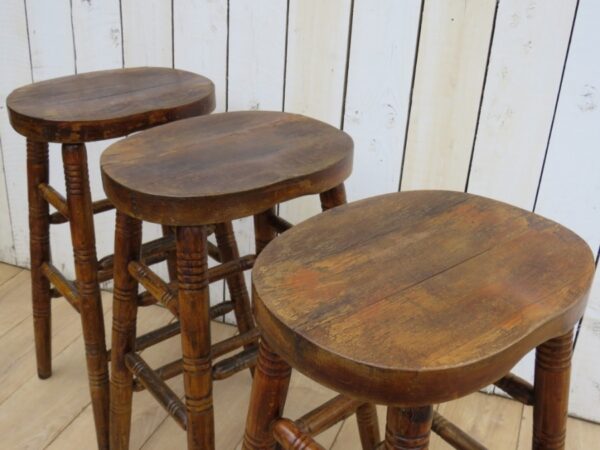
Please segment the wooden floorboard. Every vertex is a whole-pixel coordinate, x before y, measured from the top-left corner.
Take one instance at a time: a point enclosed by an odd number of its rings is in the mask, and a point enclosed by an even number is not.
[[[54,375],[48,380],[39,380],[36,375],[28,271],[0,263],[0,304],[3,308],[0,318],[0,449],[45,449],[62,450],[95,448],[95,438],[87,384],[79,317],[63,299],[57,299],[53,305],[53,353]],[[465,398],[438,406],[439,412],[476,437],[490,449],[529,449],[531,440],[531,408],[501,397],[477,393]],[[245,371],[214,385],[217,449],[235,449],[240,448],[251,381],[249,373]],[[185,435],[145,391],[134,395],[131,448],[148,450],[185,448]],[[285,413],[287,417],[296,418],[334,395],[331,391],[294,372]],[[336,450],[360,449],[355,418],[351,417],[316,438],[325,448]],[[598,448],[600,440],[600,425],[569,418],[567,449],[574,450]],[[144,352],[144,356],[153,367],[178,358],[181,350],[179,340],[175,337]],[[140,332],[162,325],[172,319],[169,312],[159,306],[141,309],[138,325]],[[235,328],[221,323],[212,323],[212,339],[219,340],[234,334]],[[103,293],[106,323],[111,324],[111,295]],[[449,449],[448,445],[433,435],[431,450]],[[181,377],[168,382],[178,395],[183,396]],[[383,436],[385,409],[379,406],[380,427]]]

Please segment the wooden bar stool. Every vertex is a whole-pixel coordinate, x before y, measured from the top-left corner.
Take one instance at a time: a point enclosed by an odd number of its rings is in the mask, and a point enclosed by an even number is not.
[[[213,225],[225,235],[231,236],[230,220],[254,215],[256,247],[258,253],[279,232],[285,231],[290,225],[274,213],[276,204],[304,195],[320,194],[323,210],[345,202],[343,182],[351,172],[353,144],[348,134],[321,122],[294,114],[255,111],[219,114],[180,121],[134,135],[109,147],[102,155],[101,164],[104,187],[108,197],[117,207],[113,341],[111,371],[110,441],[112,450],[128,448],[130,428],[132,390],[139,386],[148,389],[187,433],[189,449],[213,449],[215,440],[212,398],[212,379],[222,379],[256,363],[258,334],[248,307],[249,298],[246,294],[232,304],[241,334],[211,346],[209,321],[223,305],[209,306],[208,281],[225,277],[229,285],[244,286],[243,276],[227,263],[207,270],[207,226]],[[181,326],[182,358],[154,371],[135,351],[133,344],[137,306],[136,295],[138,282],[145,286],[178,317]],[[173,290],[139,262],[140,248],[140,220],[176,227],[176,239],[178,291]],[[185,405],[163,380],[184,373]],[[243,346],[244,350],[231,357],[215,362],[216,358]]]
[[[457,449],[484,449],[482,445],[432,410],[432,405],[461,397],[494,383],[510,395],[534,407],[533,449],[563,449],[565,440],[573,327],[583,313],[594,270],[594,256],[580,237],[560,225],[529,212],[495,201],[464,193],[437,191],[417,191],[385,195],[341,206],[302,223],[271,243],[256,261],[253,276],[255,318],[262,336],[247,421],[243,449],[271,449],[277,441],[285,449],[321,449],[296,423],[280,418],[291,367],[354,400],[388,405],[385,442],[378,449],[428,449],[430,428]],[[510,369],[533,348],[537,348],[534,387],[510,373]]]
[[[34,328],[38,376],[43,379],[51,376],[51,297],[65,297],[81,315],[89,381],[99,448],[108,449],[108,366],[99,283],[111,279],[113,275],[113,257],[109,256],[97,261],[93,215],[114,208],[108,200],[91,201],[85,143],[122,136],[157,125],[184,118],[211,113],[215,106],[214,87],[210,80],[190,72],[161,68],[137,68],[94,72],[35,83],[15,90],[6,98],[12,128],[27,138],[27,160],[30,248]],[[52,264],[49,225],[69,222],[74,253],[76,280],[74,285]],[[62,154],[66,185],[66,199],[49,184],[48,142],[62,143]],[[144,259],[148,264],[162,261],[173,253],[174,239],[172,235],[144,245]],[[138,340],[138,348],[144,348],[174,334],[173,328],[166,327]],[[57,210],[51,214],[49,210],[50,204]],[[170,258],[169,265],[174,269],[174,260]]]

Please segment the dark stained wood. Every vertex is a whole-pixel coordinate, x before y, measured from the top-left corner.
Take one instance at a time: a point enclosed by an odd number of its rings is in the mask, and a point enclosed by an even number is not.
[[[426,406],[410,408],[404,408],[388,406],[386,427],[385,446],[386,450],[427,450],[429,447],[429,439],[433,416],[433,410],[432,406]]]
[[[362,449],[365,450],[375,450],[380,442],[381,442],[376,408],[373,404],[365,403],[357,407],[356,414],[357,423]]]
[[[236,323],[240,333],[244,333],[248,332],[255,327],[254,320],[252,315],[250,299],[244,277],[244,273],[236,268],[226,278],[226,283],[230,293],[231,298],[234,304],[234,308]],[[231,261],[239,261],[240,257],[238,247],[235,239],[232,222],[216,224],[215,235],[220,252],[221,260],[224,264]],[[256,343],[245,345],[245,349],[256,349]]]
[[[256,363],[258,351],[256,347],[250,345],[250,347],[230,357],[224,359],[215,363],[212,368],[212,378],[215,380],[223,380],[235,374],[244,369],[248,368],[252,370],[252,373]]]
[[[277,235],[277,230],[271,226],[271,217],[276,217],[275,208],[274,206],[264,211],[254,215],[253,219],[254,223],[255,245],[255,251],[258,256],[262,251]]]
[[[214,87],[211,81],[199,75],[180,70],[145,67],[99,71],[53,79],[28,85],[15,90],[6,99],[11,124],[16,131],[31,139],[46,142],[79,143],[119,137],[154,126],[189,117],[210,113],[215,107]]]
[[[275,422],[273,429],[273,433],[276,440],[281,445],[283,450],[326,450],[322,446],[317,443],[309,436],[302,433],[295,423],[288,419],[280,419]]]
[[[498,387],[514,399],[519,401],[527,405],[533,405],[535,402],[533,386],[525,380],[511,373],[508,374],[493,384]]]
[[[570,374],[573,345],[573,334],[572,330],[563,335],[552,339],[537,347],[534,383],[535,395],[532,450],[561,450],[565,448],[567,422]]]
[[[129,448],[131,413],[132,385],[132,375],[126,364],[125,356],[135,350],[137,306],[137,295],[138,283],[128,270],[128,261],[139,258],[141,243],[141,222],[117,211],[115,231],[115,272],[113,296],[113,318],[111,359],[110,402],[110,450],[124,450]]]
[[[104,188],[108,196],[118,209],[143,220],[180,226],[219,223],[259,213],[279,203],[304,195],[321,193],[337,186],[347,178],[352,168],[353,142],[347,134],[325,123],[302,116],[288,113],[251,111],[217,114],[180,121],[133,135],[112,145],[102,154],[101,163]]]
[[[413,406],[449,401],[501,379],[529,350],[571,329],[583,313],[594,270],[594,258],[586,243],[568,229],[532,213],[499,202],[464,193],[437,191],[415,191],[381,196],[335,208],[294,227],[268,245],[258,257],[253,272],[255,316],[265,339],[290,365],[332,389],[368,402]]]
[[[100,449],[108,448],[108,420],[109,386],[103,312],[100,295],[91,194],[89,184],[86,150],[84,144],[63,144],[62,150],[70,228],[75,263],[76,283],[80,298],[80,311],[85,347],[88,377],[97,434],[98,445]]]
[[[314,409],[300,418],[294,421],[295,424],[301,432],[310,436],[315,436],[341,421],[354,414],[357,409],[361,405],[360,401],[355,400],[343,395],[338,395]]]
[[[335,207],[346,203],[346,196],[345,187],[343,183],[333,188],[320,194],[320,198],[322,211],[325,211]]]
[[[433,413],[433,419],[431,427],[433,431],[448,443],[454,448],[462,450],[487,450],[487,448],[466,433],[451,422],[435,411]]]
[[[261,340],[259,347],[259,353],[254,375],[242,450],[260,450],[275,449],[275,440],[271,428],[272,422],[282,417],[291,375],[291,367],[273,351],[265,341]]]
[[[42,266],[44,262],[51,262],[49,227],[49,207],[38,188],[39,184],[47,184],[49,179],[48,144],[27,139],[27,176],[29,216],[31,275],[34,333],[38,376],[42,379],[48,378],[52,373],[51,354],[51,328],[50,285],[42,272]]]
[[[179,288],[178,294],[181,329],[182,354],[184,373],[185,400],[187,412],[187,441],[189,450],[214,450],[214,421],[212,395],[212,371],[209,304],[207,270],[206,227],[178,227],[176,231],[177,269]]]
[[[96,214],[112,210],[115,207],[106,199],[101,199],[103,200],[93,201],[92,206],[93,214]],[[58,224],[65,223],[70,219],[61,212],[57,211],[50,215],[50,224]]]
[[[125,355],[125,362],[131,373],[135,374],[139,383],[143,385],[176,422],[185,430],[187,427],[187,420],[186,407],[176,394],[166,384],[148,365],[137,353],[129,353]]]
[[[41,270],[44,275],[56,288],[60,294],[62,296],[73,306],[76,311],[80,312],[80,297],[77,288],[73,282],[66,279],[63,275],[55,266],[50,263],[43,263]]]

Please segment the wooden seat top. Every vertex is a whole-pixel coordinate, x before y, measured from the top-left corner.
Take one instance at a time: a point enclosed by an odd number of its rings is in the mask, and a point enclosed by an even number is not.
[[[587,244],[565,227],[516,207],[474,195],[442,191],[416,191],[379,196],[335,208],[294,227],[268,245],[258,258],[252,273],[256,320],[267,343],[295,368],[339,392],[377,403],[411,406],[433,404],[465,395],[500,379],[532,348],[571,329],[582,315],[594,271],[594,258]]]
[[[16,131],[30,139],[48,142],[78,143],[124,136],[130,133],[175,120],[210,113],[215,107],[214,85],[209,79],[193,73],[169,68],[142,67],[91,72],[34,83],[17,89],[8,96],[7,105],[11,124]]]
[[[175,122],[134,135],[112,145],[101,156],[101,166],[104,188],[108,197],[121,211],[146,221],[177,225],[200,225],[227,221],[261,212],[280,202],[304,195],[320,193],[336,186],[349,176],[352,166],[353,142],[347,134],[325,123],[299,115],[279,112],[246,111],[216,114]]]

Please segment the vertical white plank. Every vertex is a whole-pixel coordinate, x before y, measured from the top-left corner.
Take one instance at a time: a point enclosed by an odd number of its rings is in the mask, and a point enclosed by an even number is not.
[[[229,55],[228,110],[281,110],[283,101],[287,7],[287,2],[280,0],[231,0],[229,8]],[[234,221],[234,230],[241,255],[254,253],[254,239],[253,222],[252,217]],[[251,286],[250,271],[246,271],[245,276],[247,287]],[[233,315],[229,314],[225,319],[229,322],[233,322]],[[225,296],[229,300],[229,292],[225,288]]]
[[[230,5],[229,60],[228,110],[278,110],[282,109],[285,57],[285,38],[287,5],[285,1],[277,0],[231,0]]]
[[[79,73],[100,70],[113,69],[122,67],[122,49],[120,9],[119,0],[74,0],[72,4],[72,15],[77,72]]]
[[[461,0],[442,1],[425,1],[419,43],[419,47],[401,188],[405,190],[418,189],[437,189],[464,190],[466,182],[483,85],[496,5],[496,0],[468,2]]]
[[[577,417],[600,423],[600,366],[598,362],[598,356],[600,349],[600,268],[597,268],[593,287],[588,302],[588,306],[586,310],[575,349],[572,368],[569,413]]]
[[[596,58],[590,58],[600,46],[600,29],[597,25],[600,18],[600,3],[590,0],[580,0],[553,129],[535,211],[570,228],[584,238],[595,252],[600,245],[600,126],[599,92],[600,88],[600,61]],[[570,414],[600,423],[600,365],[596,362],[600,346],[600,274],[597,270],[595,283],[582,324],[574,356],[571,388]]]
[[[20,234],[13,239],[11,227],[11,213],[18,216],[21,209],[26,216],[25,197],[22,196],[23,187],[26,183],[25,152],[25,140],[13,130],[9,123],[5,102],[8,95],[15,88],[31,82],[31,72],[25,9],[23,0],[8,0],[0,2],[0,54],[2,70],[0,70],[0,138],[2,153],[1,173],[6,175],[6,179],[0,175],[0,224],[2,231],[0,235],[0,256],[3,260],[21,265],[27,265],[29,258],[28,244],[26,234]],[[14,224],[21,227],[28,222]]]
[[[72,27],[71,22],[71,9],[69,0],[58,0],[53,3],[51,8],[48,7],[48,2],[44,0],[27,0],[26,4],[33,79],[35,82],[72,74],[75,70]]]
[[[506,0],[499,3],[494,37],[468,188],[471,192],[502,200],[530,210],[533,205],[548,138],[575,10],[576,0],[554,0],[542,2],[514,0]]]
[[[352,136],[355,144],[353,172],[347,183],[348,200],[352,200],[398,190],[415,54],[422,0],[414,0],[403,2],[388,0],[382,3],[376,3],[365,0],[355,0],[353,13],[352,42],[349,59],[348,81],[344,122],[344,130]]]
[[[31,52],[32,74],[33,82],[74,74],[76,69],[71,17],[71,8],[69,0],[60,0],[54,3],[52,8],[48,8],[48,3],[43,0],[28,0],[26,3],[27,9],[29,39]],[[51,247],[53,251],[53,263],[70,276],[74,276],[70,241],[69,226],[65,224],[51,227]],[[61,148],[60,144],[50,143],[49,148],[50,174],[50,181],[57,190],[64,194],[64,175],[62,167]],[[28,236],[27,216],[25,208],[15,215],[16,224],[23,225],[15,227],[14,232]],[[26,182],[23,176],[21,184],[22,198],[27,199]],[[25,154],[21,165],[25,168]]]
[[[161,0],[121,0],[123,32],[124,62],[125,67],[146,66],[157,66],[172,67],[172,34],[171,1]]]
[[[175,67],[201,74],[211,79],[215,84],[216,94],[217,112],[225,111],[226,107],[227,50],[227,0],[176,0],[174,4],[174,57]]]
[[[332,0],[324,2],[319,0],[291,0],[289,15],[287,67],[286,74],[285,111],[304,114],[326,122],[338,128],[341,124],[341,116],[344,98],[344,88],[351,4],[351,0]],[[294,223],[312,216],[320,211],[319,201],[316,195],[292,201],[281,205],[280,214]]]
[[[597,25],[600,18],[600,3],[587,0],[581,0],[579,7],[552,134],[536,206],[536,212],[557,221],[578,233],[586,240],[592,249],[597,249],[600,245],[600,126],[600,59],[590,57],[600,46],[600,29]]]

